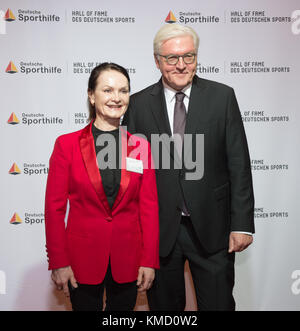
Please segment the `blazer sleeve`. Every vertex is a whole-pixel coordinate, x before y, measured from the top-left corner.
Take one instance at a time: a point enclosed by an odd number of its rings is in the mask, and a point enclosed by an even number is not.
[[[231,195],[231,231],[242,231],[254,233],[254,200],[252,178],[250,160],[246,136],[238,104],[233,89],[230,89],[230,93],[227,106],[226,133],[226,146],[227,164],[229,171]]]
[[[141,225],[143,245],[140,265],[146,267],[159,268],[159,212],[157,191],[155,170],[153,160],[151,154],[151,149],[150,144],[146,141],[148,152],[148,158],[144,164],[143,176],[139,194],[139,205],[140,223]]]
[[[70,265],[67,250],[65,224],[65,217],[66,213],[69,189],[69,171],[70,167],[66,152],[67,149],[64,150],[62,146],[60,136],[55,143],[54,149],[49,162],[49,171],[47,181],[45,204],[45,219],[46,241],[46,248],[49,265],[49,270],[67,266]]]

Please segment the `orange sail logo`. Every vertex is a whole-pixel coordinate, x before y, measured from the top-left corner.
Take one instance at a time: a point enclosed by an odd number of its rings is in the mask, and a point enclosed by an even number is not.
[[[11,218],[10,223],[11,224],[17,225],[22,223],[22,219],[20,217],[17,213],[14,213],[13,217]]]
[[[176,18],[172,12],[171,10],[165,20],[166,23],[175,23],[177,21]]]
[[[7,122],[9,124],[16,125],[14,124],[19,124],[19,121],[17,117],[13,111],[9,118]]]
[[[20,174],[21,172],[21,171],[17,165],[18,164],[14,163],[13,164],[9,171],[9,174],[16,175]]]
[[[10,9],[9,8],[6,12],[6,13],[4,17],[5,20],[9,22],[14,21],[16,19],[14,15]]]
[[[12,61],[10,61],[6,69],[6,73],[17,73],[18,71],[16,67]]]

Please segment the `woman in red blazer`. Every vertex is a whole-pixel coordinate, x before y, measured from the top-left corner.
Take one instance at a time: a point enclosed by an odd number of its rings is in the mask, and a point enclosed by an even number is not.
[[[159,267],[159,247],[158,206],[155,171],[151,165],[151,151],[147,141],[131,135],[118,125],[129,104],[130,80],[126,69],[113,63],[104,63],[93,69],[89,81],[88,94],[90,110],[90,124],[81,130],[58,137],[51,157],[47,184],[45,206],[46,247],[52,278],[59,290],[63,289],[66,296],[70,296],[73,310],[102,310],[103,292],[106,287],[106,310],[133,310],[136,300],[137,288],[141,291],[149,289],[154,279],[155,273],[154,269]],[[109,142],[108,137],[117,143],[103,145],[103,141]],[[68,201],[69,207],[66,227],[65,222]],[[115,162],[109,163],[109,156]]]

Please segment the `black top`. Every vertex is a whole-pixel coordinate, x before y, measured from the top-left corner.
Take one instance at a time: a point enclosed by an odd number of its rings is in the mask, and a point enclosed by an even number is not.
[[[94,123],[92,126],[92,132],[94,140],[97,160],[104,190],[110,207],[111,209],[118,193],[121,177],[121,169],[119,165],[119,154],[120,150],[119,133],[119,128],[112,131],[103,131],[95,127]],[[101,136],[98,140],[98,137],[105,134],[111,135],[111,139],[115,141],[115,145],[108,142],[106,138],[101,141]]]

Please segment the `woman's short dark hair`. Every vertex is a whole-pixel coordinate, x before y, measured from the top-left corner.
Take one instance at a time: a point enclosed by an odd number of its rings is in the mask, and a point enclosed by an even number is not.
[[[92,71],[89,78],[88,85],[88,92],[92,92],[95,91],[97,84],[97,80],[100,74],[105,71],[112,70],[118,71],[126,77],[128,81],[129,90],[130,92],[130,78],[128,73],[126,69],[118,64],[106,62],[95,67]],[[96,113],[95,106],[93,106],[90,102],[88,97],[89,117],[90,121],[96,118]]]

